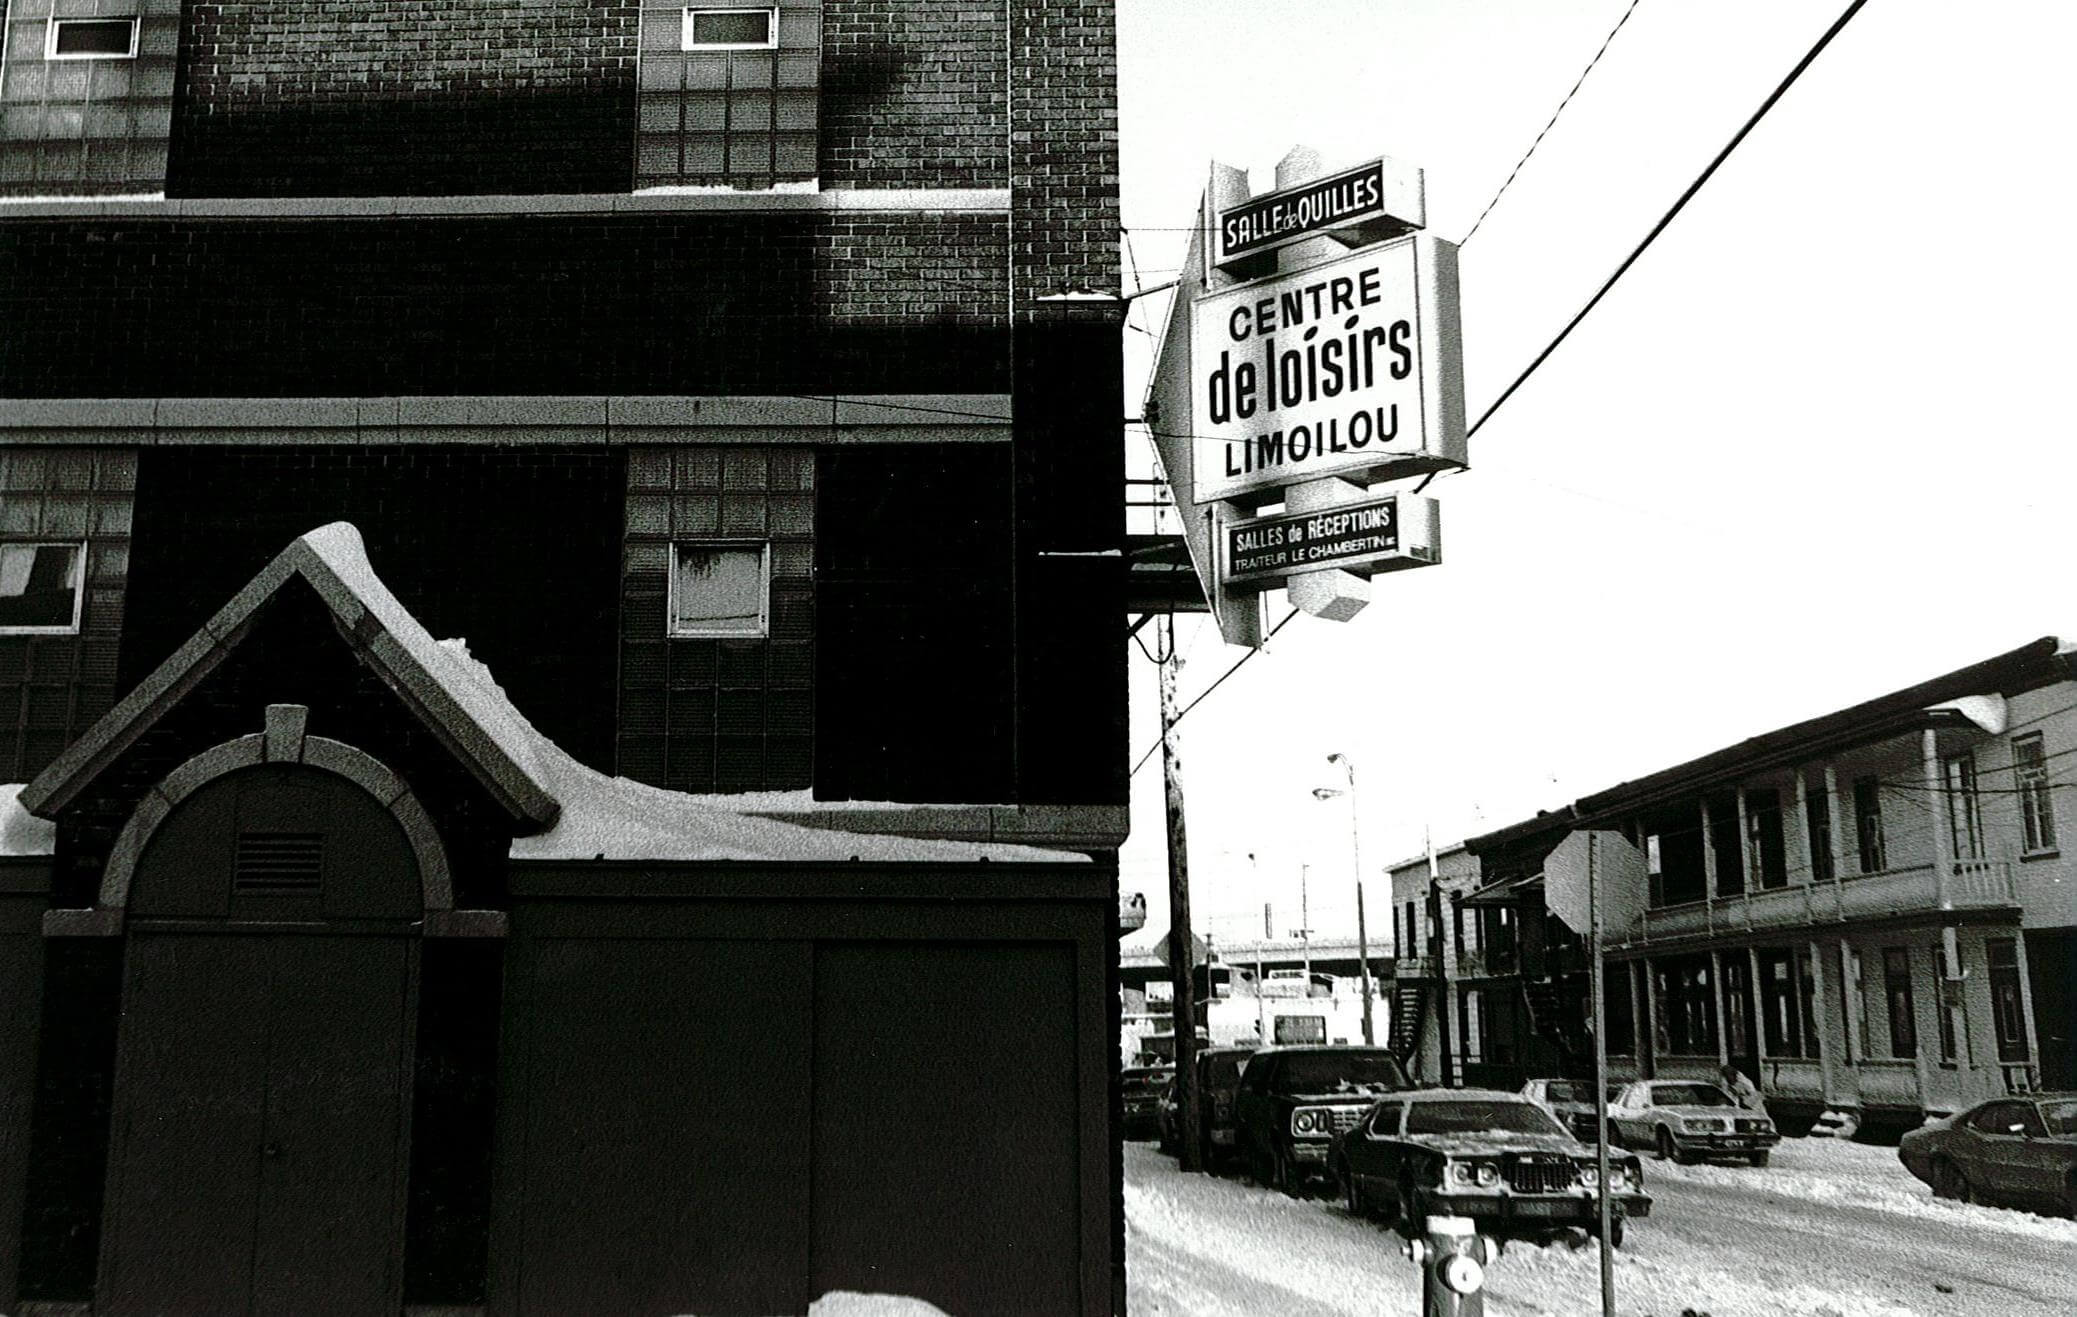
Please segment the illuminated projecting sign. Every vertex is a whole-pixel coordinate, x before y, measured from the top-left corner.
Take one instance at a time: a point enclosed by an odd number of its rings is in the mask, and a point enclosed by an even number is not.
[[[1382,158],[1331,176],[1256,198],[1219,213],[1219,255],[1216,263],[1222,265],[1327,231],[1386,217],[1386,169]]]
[[[1378,479],[1465,464],[1465,444],[1454,244],[1415,234],[1302,270],[1241,285],[1199,299],[1192,308],[1192,444],[1196,500],[1244,498],[1254,492],[1330,476]]]
[[[1221,580],[1230,585],[1254,582],[1268,586],[1295,572],[1334,568],[1364,568],[1381,571],[1429,565],[1440,561],[1439,515],[1435,499],[1407,494],[1298,513],[1287,513],[1226,523]]]

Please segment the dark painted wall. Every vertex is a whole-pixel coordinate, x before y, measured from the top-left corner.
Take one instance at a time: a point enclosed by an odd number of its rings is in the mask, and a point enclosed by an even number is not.
[[[295,537],[330,521],[349,520],[359,528],[376,572],[435,638],[464,637],[529,720],[577,758],[603,769],[611,764],[622,472],[618,451],[532,448],[326,448],[145,449],[143,455],[119,670],[126,691],[182,644]]]
[[[33,397],[828,393],[832,391],[999,392],[1008,389],[1008,353],[1003,312],[1005,226],[1001,215],[883,214],[394,220],[30,222],[9,225],[0,244],[0,316],[36,330],[0,336],[0,396]]]

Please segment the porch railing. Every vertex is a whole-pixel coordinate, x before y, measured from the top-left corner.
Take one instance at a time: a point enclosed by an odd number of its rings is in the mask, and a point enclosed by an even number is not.
[[[1943,909],[1999,907],[2018,904],[2012,866],[2003,860],[1972,859],[1948,861],[1944,895],[1939,868],[1930,864],[1710,898],[1677,906],[1648,909],[1624,940],[1641,942],[1722,932],[1795,927],[1897,914],[1930,913]]]

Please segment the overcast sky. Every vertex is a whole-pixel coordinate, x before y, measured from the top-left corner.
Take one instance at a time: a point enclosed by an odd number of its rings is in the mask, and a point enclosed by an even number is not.
[[[1263,901],[1274,901],[1279,934],[1297,926],[1299,865],[1311,863],[1312,926],[1353,930],[1348,812],[1309,793],[1340,778],[1329,752],[1356,760],[1367,872],[1420,850],[1425,824],[1441,846],[1768,729],[1895,689],[2050,633],[2077,638],[2067,523],[2077,466],[2065,404],[2072,353],[2067,141],[2077,99],[2066,65],[2077,21],[2066,5],[1872,0],[1577,332],[1471,442],[1471,470],[1428,487],[1442,501],[1444,564],[1378,579],[1368,609],[1343,625],[1301,616],[1183,722],[1194,924],[1222,939],[1260,934]],[[1461,241],[1630,3],[1626,0],[1120,0],[1120,98],[1127,289],[1172,278],[1210,160],[1248,168],[1266,191],[1276,159],[1297,142],[1319,148],[1329,169],[1385,153],[1424,168],[1431,232]],[[1842,10],[1846,0],[1641,0],[1570,106],[1461,254],[1467,403],[1474,418],[1560,329]],[[1159,755],[1136,773],[1123,881],[1166,927],[1166,865]],[[1241,656],[1196,616],[1179,619],[1185,702]],[[1154,666],[1133,653],[1133,759],[1158,742]],[[1127,330],[1127,415],[1137,415],[1153,338]],[[1168,298],[1137,300],[1131,324],[1159,333]],[[1128,430],[1132,469],[1145,469],[1146,440]],[[1385,924],[1383,885],[1372,890],[1373,929]]]

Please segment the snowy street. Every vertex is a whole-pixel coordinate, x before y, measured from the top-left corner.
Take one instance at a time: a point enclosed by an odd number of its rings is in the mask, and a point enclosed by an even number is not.
[[[1895,1149],[1808,1139],[1784,1141],[1768,1168],[1672,1165],[1646,1158],[1644,1176],[1655,1203],[1650,1219],[1634,1223],[1616,1261],[1617,1311],[1647,1317],[1678,1317],[1685,1308],[1719,1317],[2033,1317],[2077,1311],[2077,1270],[2070,1266],[2077,1224],[2009,1210],[1940,1202],[1897,1163]],[[1302,1317],[1349,1317],[1418,1312],[1420,1282],[1395,1233],[1372,1222],[1354,1220],[1331,1198],[1296,1201],[1243,1180],[1183,1175],[1148,1143],[1125,1146],[1128,1294],[1133,1317],[1232,1317],[1270,1313]],[[1591,1317],[1599,1312],[1598,1254],[1592,1246],[1511,1243],[1488,1271],[1487,1312],[1512,1317]]]

